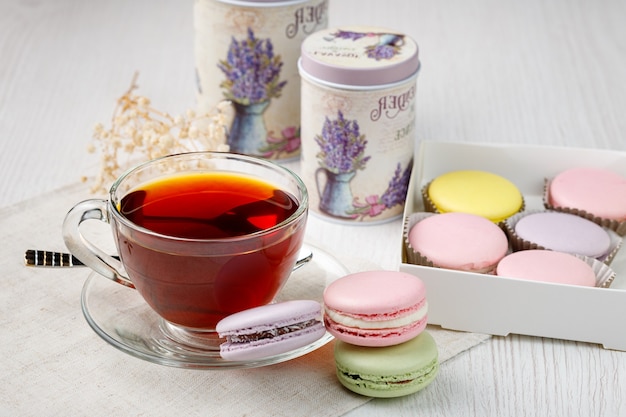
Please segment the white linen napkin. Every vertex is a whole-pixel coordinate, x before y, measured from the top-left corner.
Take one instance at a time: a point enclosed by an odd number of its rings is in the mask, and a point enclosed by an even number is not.
[[[1,366],[0,415],[75,415],[108,416],[112,415],[189,416],[229,415],[316,416],[339,416],[370,400],[343,389],[336,379],[332,352],[333,342],[309,354],[294,360],[267,367],[245,370],[188,370],[157,365],[128,355],[111,346],[95,334],[82,317],[80,295],[84,280],[91,272],[86,268],[40,269],[25,267],[23,263],[24,250],[31,248],[66,251],[61,234],[61,226],[66,212],[78,201],[91,197],[85,184],[76,184],[0,210],[2,288],[0,292]],[[429,330],[438,343],[441,363],[465,350],[486,340],[489,336],[448,331],[430,326]],[[370,269],[373,265],[362,259],[340,259],[351,272]],[[110,232],[105,224],[99,232],[105,239]]]

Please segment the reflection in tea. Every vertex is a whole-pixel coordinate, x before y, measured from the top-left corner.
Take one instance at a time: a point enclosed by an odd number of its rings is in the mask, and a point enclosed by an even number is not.
[[[134,284],[154,310],[170,322],[192,328],[213,328],[220,319],[231,313],[268,303],[287,279],[296,259],[304,232],[304,224],[299,224],[298,229],[254,234],[271,228],[289,218],[299,208],[295,197],[267,182],[240,174],[217,172],[171,175],[143,185],[127,194],[117,206],[121,214],[135,224],[157,234],[137,234],[120,225],[114,228],[122,261]],[[220,239],[219,253],[213,250],[207,240]],[[176,247],[170,250],[172,237],[177,238]],[[249,234],[243,242],[239,237]]]
[[[168,177],[145,185],[123,197],[119,209],[121,214],[137,225],[161,234],[177,237],[195,239],[212,239],[239,236],[270,228],[289,218],[297,209],[295,198],[266,182],[230,173],[200,173]]]

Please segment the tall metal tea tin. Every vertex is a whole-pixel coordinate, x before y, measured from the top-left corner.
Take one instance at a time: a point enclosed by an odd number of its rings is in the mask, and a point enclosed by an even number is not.
[[[418,47],[413,39],[394,30],[365,26],[351,26],[318,31],[303,42],[299,67],[301,77],[302,131],[301,175],[309,190],[311,211],[327,218],[355,223],[374,223],[394,219],[402,214],[412,167],[415,142],[415,110],[416,81],[419,68]]]
[[[307,35],[327,27],[328,0],[285,0],[281,1],[263,0],[194,0],[195,53],[198,89],[197,99],[200,110],[207,110],[225,99],[231,100],[234,108],[234,120],[228,136],[230,151],[277,160],[295,159],[300,153],[300,81],[297,66],[301,43]]]

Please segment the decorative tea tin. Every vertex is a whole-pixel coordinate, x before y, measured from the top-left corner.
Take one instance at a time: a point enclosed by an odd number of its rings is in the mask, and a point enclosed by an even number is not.
[[[228,137],[228,144],[232,152],[264,157],[269,159],[286,160],[298,157],[300,153],[300,81],[297,66],[301,43],[307,35],[327,27],[327,16],[328,0],[291,0],[287,1],[255,0],[195,0],[194,11],[195,43],[195,53],[198,89],[198,105],[200,110],[206,111],[225,99],[232,101],[234,112],[234,119]]]
[[[412,168],[415,143],[415,102],[417,74],[420,66],[417,44],[410,37],[392,30],[365,26],[352,26],[318,31],[303,42],[299,67],[301,77],[302,131],[301,175],[309,190],[311,211],[329,218],[356,223],[361,222],[370,224],[394,219],[402,214]]]

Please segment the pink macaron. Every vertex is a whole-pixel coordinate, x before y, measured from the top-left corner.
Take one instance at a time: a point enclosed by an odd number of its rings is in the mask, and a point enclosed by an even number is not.
[[[506,235],[503,230],[490,220],[477,215],[466,213],[453,212],[440,214],[416,213],[409,219],[409,227],[405,237],[409,253],[407,255],[411,263],[476,273],[493,273],[496,265],[507,253],[509,246]]]
[[[561,172],[552,179],[549,184],[547,197],[549,205],[556,208],[567,209],[573,209],[586,212],[600,218],[626,222],[626,178],[612,171],[606,169],[587,167],[580,167],[566,170]]]
[[[392,271],[368,271],[347,275],[330,284],[324,291],[324,323],[328,331],[338,339],[354,345],[375,347],[390,346],[405,342],[415,337],[423,331],[427,323],[427,304],[425,286],[420,279],[407,273]]]
[[[216,327],[219,336],[228,339],[220,347],[220,355],[223,359],[235,361],[247,361],[260,359],[285,353],[310,344],[321,338],[326,332],[322,319],[321,305],[317,301],[309,300],[293,300],[280,303],[266,305],[246,310],[230,315],[219,321]]]
[[[512,253],[501,260],[498,265],[496,274],[500,276],[527,280],[592,287],[596,285],[597,278],[593,269],[589,264],[571,254],[549,250],[533,249],[535,250],[525,250]]]

